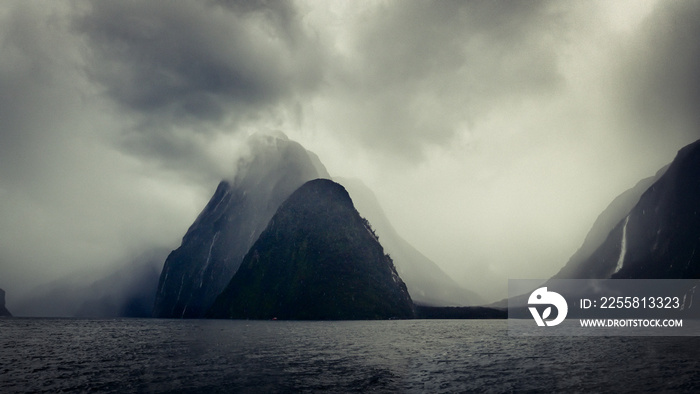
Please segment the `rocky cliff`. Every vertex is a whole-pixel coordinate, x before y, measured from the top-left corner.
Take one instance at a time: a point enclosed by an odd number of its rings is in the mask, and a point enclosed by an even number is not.
[[[281,206],[259,238],[251,248],[240,267],[224,291],[216,300],[208,316],[216,318],[261,319],[372,319],[409,318],[413,316],[413,305],[405,284],[399,276],[389,256],[387,256],[368,222],[359,215],[345,189],[340,185],[329,180],[319,179],[305,184],[292,194]]]
[[[320,177],[330,177],[317,158],[296,142],[288,140],[283,134],[273,135],[253,135],[248,142],[250,153],[240,160],[235,179],[221,182],[208,203],[184,236],[180,247],[172,252],[165,261],[160,277],[153,312],[153,317],[170,318],[197,318],[202,316],[233,276],[246,253],[265,227],[279,206],[289,195],[306,181]]]

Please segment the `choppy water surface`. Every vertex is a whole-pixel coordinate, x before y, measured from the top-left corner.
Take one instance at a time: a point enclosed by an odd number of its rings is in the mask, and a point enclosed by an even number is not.
[[[548,391],[668,391],[691,392],[700,389],[700,337],[542,337],[530,338],[508,337],[506,321],[443,320],[320,322],[170,320],[140,319],[107,320],[37,319],[0,319],[0,392],[85,391],[116,392],[431,392],[489,391],[494,392]]]

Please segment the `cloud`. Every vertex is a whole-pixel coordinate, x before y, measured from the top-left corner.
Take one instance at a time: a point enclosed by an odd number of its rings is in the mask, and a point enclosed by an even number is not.
[[[622,59],[619,65],[619,98],[625,105],[622,109],[627,121],[633,124],[641,135],[648,134],[673,138],[679,138],[683,141],[700,138],[700,113],[696,105],[700,100],[700,46],[695,38],[700,35],[700,3],[693,1],[659,2],[654,13],[649,16],[630,46],[631,50]]]
[[[68,105],[67,100],[61,100],[61,94],[75,95],[76,90],[69,84],[72,76],[66,65],[73,61],[71,49],[62,39],[60,18],[51,19],[46,15],[51,13],[51,7],[46,10],[41,10],[23,3],[16,2],[6,6],[0,17],[2,21],[0,28],[0,49],[3,54],[0,64],[0,145],[0,172],[4,181],[16,183],[24,180],[27,172],[36,173],[41,171],[36,162],[42,155],[49,156],[53,153],[45,147],[45,141],[60,142],[61,137],[51,126],[67,120],[64,114]],[[44,25],[43,30],[36,29],[37,25]]]
[[[302,16],[291,2],[248,2],[226,1],[182,2],[155,1],[143,2],[113,2],[91,1],[85,11],[75,17],[73,29],[85,42],[85,73],[105,98],[118,106],[112,110],[123,119],[121,133],[113,138],[121,151],[177,171],[209,179],[232,175],[233,165],[222,171],[218,144],[240,145],[245,136],[262,128],[275,128],[297,112],[296,107],[316,90],[324,77],[325,54],[311,30],[302,23]]]
[[[11,300],[16,300],[42,282],[68,275],[97,275],[105,268],[125,263],[132,255],[154,247],[172,246],[194,217],[200,204],[201,185],[184,183],[182,175],[169,173],[158,167],[125,154],[113,142],[130,122],[116,115],[110,103],[101,96],[84,74],[84,41],[71,29],[77,8],[68,3],[42,3],[18,1],[4,3],[0,8],[0,116],[0,279]]]
[[[273,2],[261,1],[141,2],[70,1],[66,2],[11,1],[0,4],[0,275],[10,300],[26,287],[73,272],[100,272],[153,247],[174,247],[221,178],[232,176],[245,136],[261,130],[281,130],[317,154],[332,175],[356,176],[373,188],[399,233],[461,281],[497,287],[478,278],[553,274],[576,249],[594,218],[616,195],[671,160],[676,150],[698,138],[699,52],[696,42],[699,15],[697,2],[647,2],[489,1]]]
[[[423,155],[426,144],[447,145],[466,128],[471,127],[492,110],[559,90],[563,81],[558,62],[558,50],[565,35],[566,15],[557,7],[545,2],[474,1],[470,2],[390,2],[359,13],[349,28],[354,30],[335,59],[325,96],[319,99],[320,112],[329,114],[334,132],[351,141],[359,141],[364,148],[387,151],[415,162]]]
[[[380,197],[392,221],[412,244],[472,286],[480,286],[487,291],[497,288],[486,276],[546,277],[554,273],[580,245],[593,220],[615,196],[669,162],[677,150],[697,138],[694,84],[696,79],[694,30],[698,25],[689,5],[588,2],[540,2],[532,3],[475,1],[455,3],[386,2],[360,10],[332,9],[327,17],[337,50],[327,82],[309,107],[318,131],[309,140],[333,134],[333,139],[342,141],[330,156],[319,155],[331,172],[364,177]],[[474,277],[471,273],[481,270],[485,274]]]
[[[249,112],[257,113],[315,88],[322,74],[322,57],[302,26],[291,3],[255,3],[221,2],[222,6],[208,2],[107,2],[95,1],[88,12],[76,23],[78,31],[88,37],[91,53],[88,71],[93,80],[106,89],[107,95],[126,108],[149,117],[148,129],[155,118],[160,122],[220,122],[229,117],[247,117]]]

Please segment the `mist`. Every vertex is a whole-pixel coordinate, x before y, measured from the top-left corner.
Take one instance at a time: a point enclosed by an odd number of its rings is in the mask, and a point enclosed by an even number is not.
[[[223,1],[195,2],[8,1],[0,5],[0,217],[0,288],[7,290],[7,307],[16,315],[44,313],[29,306],[37,296],[55,288],[85,288],[131,265],[152,250],[173,250],[222,179],[233,177],[248,134],[278,129],[316,154],[332,176],[359,178],[375,193],[395,231],[463,286],[492,301],[505,295],[508,278],[548,278],[556,273],[583,242],[594,221],[615,197],[669,163],[679,148],[700,138],[698,113],[700,49],[695,39],[700,25],[700,2],[615,1],[569,2],[560,1],[374,2],[241,2]]]
[[[105,318],[122,317],[150,317],[155,299],[155,295],[163,263],[169,251],[153,249],[125,264],[99,272],[96,278],[77,277],[74,273],[55,279],[35,289],[28,295],[15,302],[15,309],[20,312],[15,316],[70,317]]]

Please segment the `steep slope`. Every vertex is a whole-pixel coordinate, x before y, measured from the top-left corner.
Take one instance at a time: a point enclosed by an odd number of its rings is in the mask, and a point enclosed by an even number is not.
[[[13,315],[6,309],[5,302],[5,295],[6,295],[4,290],[0,289],[0,317],[10,317]]]
[[[641,180],[633,187],[627,190],[615,198],[598,217],[589,231],[582,245],[570,258],[566,265],[553,277],[558,279],[573,278],[602,278],[606,273],[593,271],[584,264],[587,260],[603,243],[606,239],[608,235],[616,226],[619,222],[623,220],[639,200],[643,193],[667,171],[668,165],[662,168],[653,176]]]
[[[566,277],[576,278],[700,278],[700,140],[680,150],[664,174],[643,193],[637,203],[624,217],[620,219],[602,244],[574,270],[569,273]]]
[[[318,159],[297,143],[289,140],[281,133],[275,136],[256,134],[249,139],[250,156],[240,162],[236,176],[233,181],[222,181],[209,202],[184,236],[181,246],[170,254],[166,260],[160,277],[153,310],[153,317],[170,318],[194,318],[201,317],[237,270],[245,254],[260,234],[281,203],[296,189],[308,180],[329,176]]]
[[[413,316],[413,305],[405,284],[399,277],[390,258],[385,253],[368,222],[358,214],[345,188],[329,180],[318,179],[306,183],[291,195],[280,207],[265,230],[249,251],[239,269],[221,295],[217,298],[208,315],[215,318],[286,319],[365,319],[408,318]]]
[[[461,287],[453,280],[436,264],[416,249],[398,234],[385,215],[373,192],[363,183],[359,179],[339,178],[333,178],[344,186],[349,193],[360,214],[370,221],[378,234],[381,243],[394,262],[397,270],[407,286],[414,302],[421,305],[452,306],[481,305],[484,300],[476,294]]]

